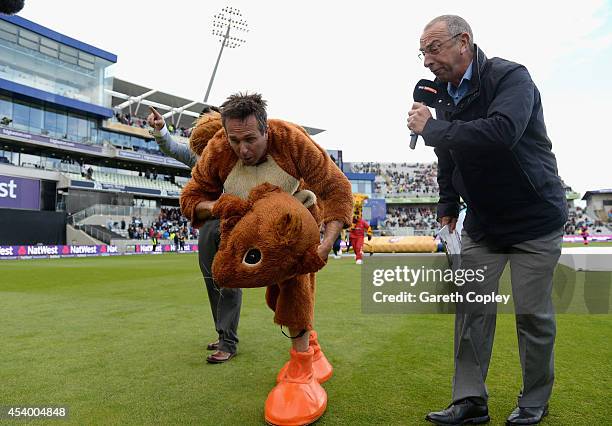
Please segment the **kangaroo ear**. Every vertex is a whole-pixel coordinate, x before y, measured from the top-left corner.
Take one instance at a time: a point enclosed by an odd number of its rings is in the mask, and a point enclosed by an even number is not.
[[[282,192],[281,188],[275,185],[266,182],[259,185],[251,190],[247,199],[252,203],[264,197],[270,193],[278,193]]]
[[[317,223],[321,223],[321,213],[320,209],[318,205],[316,195],[312,191],[308,190],[302,190],[293,194],[294,197],[308,209]]]
[[[298,262],[297,268],[298,274],[305,274],[317,272],[325,266],[326,262],[318,255],[317,251],[317,247],[318,246],[314,245],[307,250]]]
[[[308,190],[301,190],[297,192],[292,195],[302,204],[307,208],[309,208],[314,205],[315,205],[317,200],[316,196],[312,191]]]
[[[292,244],[298,241],[302,233],[302,221],[300,217],[296,215],[292,215],[291,213],[285,213],[276,221],[275,226],[276,236],[277,240],[287,244]]]
[[[224,219],[235,216],[244,216],[249,210],[251,206],[250,203],[234,195],[228,194],[223,194],[217,201],[213,208],[212,213],[216,218]]]
[[[236,225],[242,218],[242,216],[232,216],[221,220],[220,227],[221,243],[222,247],[227,241],[227,237],[232,231]]]

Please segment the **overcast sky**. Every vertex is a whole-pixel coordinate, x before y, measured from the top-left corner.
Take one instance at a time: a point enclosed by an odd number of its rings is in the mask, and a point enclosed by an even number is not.
[[[362,1],[270,1],[106,0],[99,2],[76,0],[26,0],[26,6],[20,15],[47,27],[118,55],[113,72],[119,78],[194,100],[202,100],[221,44],[212,35],[212,16],[226,6],[240,8],[250,28],[244,46],[224,51],[209,101],[219,105],[229,94],[239,91],[259,91],[268,102],[269,116],[325,129],[315,140],[328,149],[342,149],[345,161],[435,161],[433,150],[420,143],[415,151],[408,149],[409,137],[406,121],[414,85],[420,78],[434,78],[416,56],[423,27],[433,17],[448,13],[461,15],[471,24],[476,41],[489,57],[498,56],[525,64],[542,93],[545,119],[562,178],[577,191],[612,188],[612,138],[610,132],[612,88],[612,3],[606,0],[556,1],[440,1],[432,2]]]

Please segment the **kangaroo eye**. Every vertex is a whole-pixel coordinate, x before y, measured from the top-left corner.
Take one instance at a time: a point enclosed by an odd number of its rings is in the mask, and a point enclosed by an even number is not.
[[[255,248],[253,248],[248,250],[243,259],[243,263],[249,265],[253,266],[258,264],[261,261],[262,257],[260,250]]]

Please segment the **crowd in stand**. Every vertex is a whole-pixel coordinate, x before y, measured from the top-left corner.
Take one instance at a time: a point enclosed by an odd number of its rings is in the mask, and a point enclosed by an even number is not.
[[[435,165],[428,165],[415,169],[413,173],[405,171],[388,170],[386,174],[386,179],[381,182],[375,182],[374,192],[387,195],[395,194],[399,195],[403,194],[417,196],[437,196],[439,192],[436,179],[437,169]]]
[[[115,114],[115,119],[120,123],[134,127],[146,128],[146,120],[133,116],[129,113],[125,114],[117,112]]]
[[[138,127],[140,128],[147,129],[148,127],[146,119],[134,116],[129,113],[124,114],[117,112],[115,114],[115,118],[117,122],[134,127]],[[185,128],[183,127],[177,128],[171,123],[167,123],[167,128],[170,133],[184,137],[188,139],[191,133],[191,128]]]
[[[382,224],[382,228],[412,227],[416,230],[425,231],[434,231],[439,229],[439,224],[436,220],[436,211],[435,207],[393,207],[389,206],[387,210],[386,218]]]
[[[401,227],[410,227],[420,231],[437,231],[440,227],[436,219],[436,210],[435,206],[429,207],[396,207],[392,206],[387,209],[386,219],[381,224],[380,228],[385,229],[391,229]],[[598,219],[593,220],[587,216],[585,210],[579,207],[569,208],[569,217],[564,229],[564,235],[573,235],[581,233],[584,227],[592,232],[602,233],[605,228],[605,223]]]
[[[351,172],[358,173],[372,173],[378,176],[382,175],[382,167],[381,163],[367,162],[362,162],[358,163],[351,163]]]
[[[358,173],[374,173],[376,176],[373,189],[374,193],[384,196],[395,195],[401,195],[417,197],[422,196],[437,196],[439,192],[437,181],[437,163],[377,163],[369,162],[367,163],[352,163],[351,167],[351,171]]]
[[[395,196],[418,197],[439,196],[439,189],[437,183],[437,163],[391,163],[363,162],[350,164],[350,171],[357,173],[372,173],[376,175],[373,187],[373,198]],[[435,206],[430,207],[388,207],[386,218],[378,227],[382,229],[390,229],[402,227],[410,227],[420,231],[434,231],[440,228],[436,218]],[[570,208],[568,221],[565,226],[565,234],[570,235],[579,233],[583,227],[589,228],[599,233],[606,225],[598,219],[591,220],[581,208]],[[571,192],[572,188],[564,183],[566,191]]]
[[[362,163],[352,163],[349,170],[356,173],[372,173],[376,175],[372,190],[374,198],[394,196],[421,197],[437,197],[439,193],[437,182],[437,163],[390,163],[364,162]],[[411,227],[418,231],[429,232],[435,232],[439,227],[436,217],[435,206],[429,207],[419,207],[402,206],[398,207],[388,207],[385,221],[381,222],[377,228],[390,230],[397,228]]]
[[[173,240],[175,235],[177,239],[181,240],[198,239],[198,229],[192,227],[187,218],[182,215],[179,208],[162,208],[159,215],[155,221],[148,226],[144,224],[140,218],[132,218],[132,222],[128,227],[127,231],[129,239],[150,239],[154,236],[158,239],[169,239]]]
[[[601,233],[602,231],[607,229],[605,223],[597,218],[593,220],[586,214],[585,210],[579,207],[569,208],[569,216],[564,228],[565,235],[572,235],[580,233],[585,227],[591,231]]]
[[[176,180],[174,175],[163,175],[162,174],[161,179],[156,170],[150,171],[150,170],[146,168],[144,172],[140,171],[138,172],[138,176],[140,177],[144,177],[145,179],[154,180],[159,180],[163,179],[165,181],[172,182],[170,183],[176,184]]]

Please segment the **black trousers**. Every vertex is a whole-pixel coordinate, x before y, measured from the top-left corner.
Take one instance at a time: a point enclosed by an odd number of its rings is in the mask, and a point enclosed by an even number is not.
[[[237,351],[238,338],[237,331],[240,316],[240,312],[242,300],[242,289],[221,288],[217,286],[212,277],[212,264],[220,243],[220,230],[219,228],[220,222],[217,218],[213,220],[209,220],[200,228],[198,244],[199,256],[199,265],[204,278],[214,322],[219,339],[219,350],[232,353]]]

